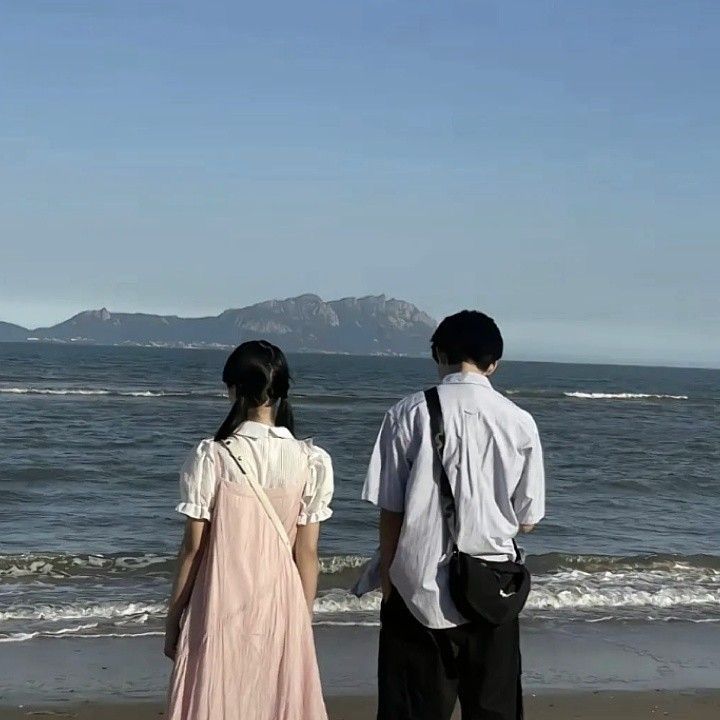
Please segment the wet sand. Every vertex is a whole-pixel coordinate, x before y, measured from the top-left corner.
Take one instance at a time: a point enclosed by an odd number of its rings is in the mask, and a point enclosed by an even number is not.
[[[720,640],[720,626],[683,624],[573,624],[540,627],[527,624],[523,634],[525,703],[527,720],[642,720],[646,719],[717,720],[720,716],[720,657],[716,651]],[[0,720],[72,718],[79,720],[157,720],[163,717],[163,701],[171,665],[162,656],[162,639],[158,637],[105,639],[40,639],[32,642],[0,644]],[[377,628],[321,627],[316,630],[319,660],[331,720],[372,720],[375,716]]]
[[[637,692],[596,692],[544,694],[526,697],[526,716],[528,720],[653,720],[661,718],[673,718],[679,720],[716,720],[720,715],[720,691],[671,692],[661,691]],[[160,704],[126,702],[117,704],[91,703],[38,707],[0,708],[0,720],[46,720],[66,718],[76,720],[157,720],[165,715]],[[370,697],[333,697],[328,699],[328,707],[331,720],[372,720],[375,716],[375,699]]]
[[[720,689],[720,626],[674,623],[609,625],[574,623],[549,627],[525,626],[522,636],[525,696],[571,692],[653,692],[658,689],[674,693],[697,689]],[[51,705],[67,702],[161,702],[165,695],[171,664],[162,656],[162,637],[133,638],[65,639],[40,639],[22,643],[0,643],[0,706]],[[377,628],[321,627],[315,630],[324,691],[328,697],[373,697],[376,687]]]

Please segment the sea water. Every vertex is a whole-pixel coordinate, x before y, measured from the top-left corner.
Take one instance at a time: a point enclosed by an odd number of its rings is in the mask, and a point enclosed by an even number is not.
[[[126,638],[160,635],[183,521],[176,513],[178,468],[196,443],[214,433],[230,407],[221,380],[224,351],[50,345],[0,344],[0,643],[27,643],[66,638]],[[522,539],[534,577],[534,588],[524,615],[528,627],[558,624],[720,623],[720,370],[504,362],[493,380],[494,386],[536,417],[545,451],[547,478],[547,517],[534,534]],[[347,591],[377,543],[376,510],[358,499],[368,458],[385,410],[404,395],[433,384],[436,370],[429,359],[316,355],[291,355],[298,436],[311,436],[333,456],[336,475],[335,516],[322,527],[322,576],[315,614],[316,625],[370,627],[378,625],[379,595],[355,598]]]

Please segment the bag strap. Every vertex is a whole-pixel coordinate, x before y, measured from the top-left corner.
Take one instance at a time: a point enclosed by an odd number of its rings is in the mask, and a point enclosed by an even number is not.
[[[453,541],[453,549],[457,551],[457,510],[453,491],[443,461],[445,438],[443,414],[437,386],[424,391],[430,419],[430,425],[435,464],[438,468],[441,506],[444,520],[448,531]],[[515,562],[522,562],[522,554],[514,538],[513,543],[516,556]]]
[[[292,546],[286,530],[277,513],[264,490],[258,482],[256,478],[246,472],[242,464],[241,458],[231,448],[233,444],[231,439],[229,438],[220,442],[235,462],[259,501],[262,507],[274,526],[277,533],[285,546],[292,554]]]
[[[454,548],[457,548],[456,531],[457,514],[455,501],[451,485],[444,466],[443,459],[445,439],[443,416],[437,387],[432,387],[424,392],[430,418],[430,424],[432,443],[434,451],[434,460],[438,470],[441,507],[444,520],[449,534],[453,540]]]

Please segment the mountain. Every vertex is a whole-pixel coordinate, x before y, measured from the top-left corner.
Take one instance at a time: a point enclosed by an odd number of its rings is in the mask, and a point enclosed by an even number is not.
[[[16,342],[26,340],[30,333],[28,330],[20,326],[0,321],[0,342]]]
[[[343,299],[327,302],[315,295],[306,294],[295,298],[267,301],[243,308],[226,310],[216,317],[186,318],[138,313],[112,313],[106,309],[82,312],[55,326],[28,331],[14,325],[18,332],[5,331],[6,324],[0,324],[0,343],[30,338],[40,341],[66,342],[111,345],[123,344],[181,346],[233,346],[244,340],[264,338],[289,351],[324,352],[359,354],[426,354],[429,348],[429,339],[436,325],[434,320],[411,303],[382,296]]]

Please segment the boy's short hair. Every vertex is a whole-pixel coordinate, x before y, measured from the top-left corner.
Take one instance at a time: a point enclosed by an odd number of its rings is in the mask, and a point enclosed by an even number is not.
[[[473,363],[483,370],[499,360],[503,353],[503,339],[499,329],[494,320],[482,312],[465,310],[443,319],[431,338],[432,355],[437,363],[440,352],[446,356],[448,365],[457,365],[464,361]]]

